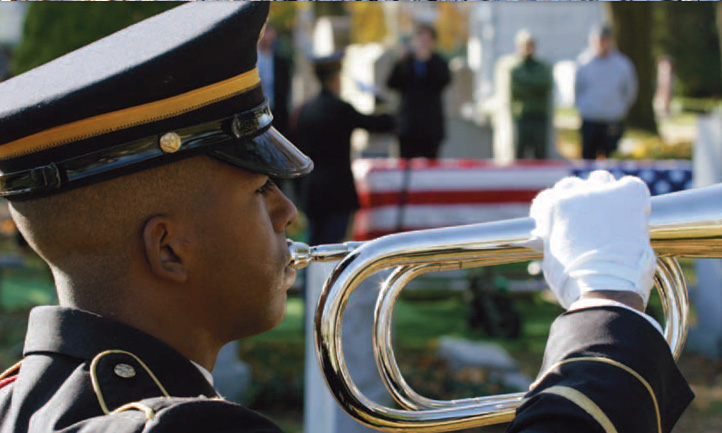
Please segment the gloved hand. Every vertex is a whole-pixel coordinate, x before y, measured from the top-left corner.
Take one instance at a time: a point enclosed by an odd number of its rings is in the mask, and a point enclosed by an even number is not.
[[[646,306],[652,286],[656,263],[655,256],[650,244],[647,221],[650,210],[650,194],[646,185],[638,178],[627,176],[618,181],[607,171],[594,171],[586,181],[575,177],[562,178],[553,188],[542,191],[534,200],[529,214],[537,223],[532,235],[542,240],[544,250],[543,269],[546,280],[564,308],[568,309],[584,292],[604,290],[631,291],[639,295]]]

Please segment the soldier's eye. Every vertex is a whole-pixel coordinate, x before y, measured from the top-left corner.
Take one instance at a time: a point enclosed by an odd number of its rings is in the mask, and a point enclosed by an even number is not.
[[[269,177],[262,187],[256,190],[256,193],[261,194],[265,194],[269,192],[271,190],[276,187],[276,185],[272,179],[270,178]]]

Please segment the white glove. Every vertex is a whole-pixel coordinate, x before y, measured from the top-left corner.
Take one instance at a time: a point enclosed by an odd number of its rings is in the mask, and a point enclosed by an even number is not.
[[[647,219],[650,211],[650,194],[646,185],[639,178],[628,176],[618,181],[607,171],[595,171],[585,180],[573,177],[562,179],[553,188],[542,191],[534,200],[529,214],[537,223],[532,235],[542,240],[544,248],[543,269],[546,281],[566,310],[585,292],[601,290],[631,291],[638,294],[646,306],[652,286],[656,265],[655,255],[650,245]]]

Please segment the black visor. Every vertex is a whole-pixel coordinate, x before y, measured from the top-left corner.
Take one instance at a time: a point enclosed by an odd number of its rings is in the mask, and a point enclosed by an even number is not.
[[[223,144],[210,151],[210,155],[223,161],[252,171],[266,174],[273,177],[282,178],[296,178],[310,173],[313,169],[313,161],[303,153],[274,128],[270,127],[262,133],[252,138],[243,138]]]

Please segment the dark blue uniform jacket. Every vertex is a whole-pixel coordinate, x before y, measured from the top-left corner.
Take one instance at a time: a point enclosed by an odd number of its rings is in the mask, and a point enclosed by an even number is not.
[[[166,344],[134,328],[87,312],[59,307],[39,307],[31,312],[23,362],[19,367],[7,372],[0,381],[0,433],[21,432],[47,433],[54,432],[280,432],[279,428],[266,418],[242,406],[222,400],[193,364]],[[669,431],[692,398],[692,393],[677,369],[663,338],[648,322],[633,312],[614,307],[591,309],[562,314],[553,325],[539,381],[518,411],[508,431],[529,433],[600,432],[636,433]]]

